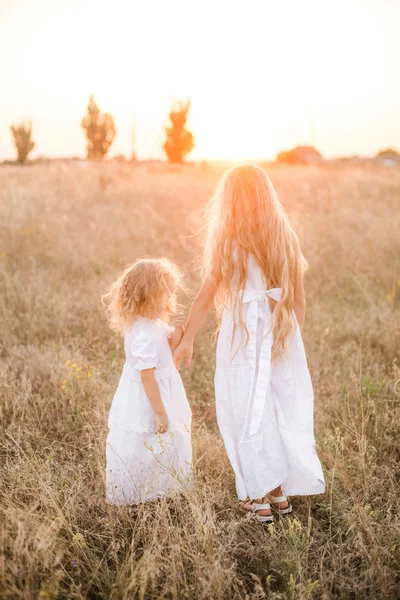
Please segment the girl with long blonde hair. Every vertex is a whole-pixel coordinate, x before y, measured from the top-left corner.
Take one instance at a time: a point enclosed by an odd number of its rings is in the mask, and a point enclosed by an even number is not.
[[[325,488],[323,472],[315,449],[313,426],[313,391],[301,335],[306,307],[303,283],[303,276],[307,266],[296,235],[290,225],[271,182],[265,172],[257,166],[244,164],[232,168],[224,174],[208,207],[208,235],[204,255],[204,282],[192,306],[183,337],[173,356],[178,368],[183,360],[188,368],[192,358],[194,336],[215,302],[220,320],[216,361],[215,388],[218,425],[235,475],[237,493],[244,509],[252,512],[260,522],[271,522],[273,518],[271,507],[282,515],[290,514],[292,508],[288,495],[303,495],[323,493]]]

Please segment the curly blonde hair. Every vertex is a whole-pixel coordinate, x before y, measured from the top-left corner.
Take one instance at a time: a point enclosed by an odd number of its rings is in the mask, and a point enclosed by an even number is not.
[[[180,285],[182,274],[177,265],[168,259],[162,258],[160,259],[141,259],[126,268],[112,285],[108,293],[102,296],[102,302],[107,308],[107,312],[111,329],[121,334],[140,316],[152,319],[159,318],[166,318],[176,311],[176,290]]]
[[[295,325],[292,316],[294,304],[296,283],[300,274],[304,272],[308,265],[301,251],[297,236],[290,225],[288,219],[271,182],[266,173],[259,167],[249,164],[243,164],[232,168],[223,175],[208,206],[208,237],[205,249],[204,262],[205,272],[213,278],[217,286],[216,299],[217,310],[221,315],[228,303],[234,306],[234,314],[238,314],[238,325],[246,330],[247,340],[248,334],[242,315],[240,300],[240,293],[246,285],[248,257],[251,253],[263,271],[268,288],[282,287],[281,299],[275,307],[273,313],[273,326],[274,340],[272,350],[272,356],[274,360],[286,353],[286,342]]]

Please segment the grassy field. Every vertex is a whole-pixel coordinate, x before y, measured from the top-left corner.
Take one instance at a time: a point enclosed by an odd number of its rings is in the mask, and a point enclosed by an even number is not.
[[[203,236],[197,235],[203,208],[219,176],[218,168],[188,166],[177,168],[106,164],[87,166],[60,165],[0,168],[0,357],[1,400],[0,597],[6,599],[205,599],[363,599],[398,598],[400,583],[399,462],[400,340],[400,170],[390,169],[272,167],[269,173],[299,235],[310,269],[306,279],[308,310],[304,335],[315,392],[315,433],[327,483],[326,495],[293,499],[295,517],[264,528],[241,514],[235,496],[233,476],[216,426],[213,384],[215,321],[210,317],[198,336],[193,368],[182,373],[195,418],[194,439],[196,482],[195,490],[180,500],[162,501],[137,508],[106,506],[104,496],[106,418],[124,359],[122,342],[109,331],[99,299],[120,269],[140,256],[169,256],[185,270],[187,288],[193,293],[199,282],[198,258]],[[182,295],[186,307],[191,299]]]

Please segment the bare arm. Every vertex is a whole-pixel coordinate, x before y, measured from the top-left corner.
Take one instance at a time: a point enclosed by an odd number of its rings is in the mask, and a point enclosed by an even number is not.
[[[296,315],[297,321],[301,331],[303,328],[305,319],[306,311],[306,302],[303,279],[304,281],[304,272],[299,273],[296,283],[295,292],[294,310]]]
[[[212,279],[207,276],[194,301],[190,310],[189,315],[184,334],[180,343],[174,354],[175,365],[178,369],[183,359],[188,368],[192,360],[194,336],[210,311],[214,303],[214,299],[216,291],[216,285]]]
[[[168,428],[168,420],[162,400],[158,384],[155,378],[155,368],[140,370],[141,381],[148,399],[156,415],[156,433],[165,433]]]
[[[203,322],[213,306],[216,289],[215,283],[210,278],[206,278],[195,299],[191,307],[183,338],[184,341],[188,342],[193,342],[195,334]]]
[[[169,344],[172,350],[175,350],[181,341],[184,331],[184,323],[185,319],[184,315],[178,315],[174,320],[174,330],[169,340]]]

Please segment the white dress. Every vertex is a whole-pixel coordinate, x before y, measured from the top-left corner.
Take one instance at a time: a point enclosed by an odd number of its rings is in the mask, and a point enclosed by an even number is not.
[[[173,329],[159,319],[155,320],[139,317],[125,335],[125,348],[126,360],[117,390],[113,400],[108,419],[109,432],[106,447],[106,495],[108,503],[117,505],[128,504],[135,504],[156,499],[170,493],[183,491],[192,481],[191,412],[180,375],[174,365],[172,354],[168,341]],[[141,381],[140,371],[153,367],[169,422],[168,432],[160,435],[155,434],[156,429],[155,414],[148,399]]]
[[[248,343],[245,347],[246,335],[238,325],[231,341],[234,328],[233,309],[228,307],[223,316],[217,346],[215,385],[218,424],[235,476],[237,494],[240,500],[260,498],[280,485],[284,495],[306,495],[323,493],[325,489],[323,472],[316,452],[313,428],[313,390],[300,330],[296,323],[296,330],[288,341],[288,358],[272,363],[271,358],[273,335],[271,330],[272,316],[269,304],[269,298],[280,301],[281,288],[267,289],[265,278],[254,257],[249,255],[246,286],[241,299],[243,318],[249,333]]]

